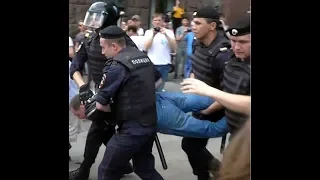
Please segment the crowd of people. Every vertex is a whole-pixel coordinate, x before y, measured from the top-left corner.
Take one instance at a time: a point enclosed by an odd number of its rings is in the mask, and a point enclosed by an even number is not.
[[[88,133],[84,154],[84,159],[79,169],[70,172],[69,179],[88,179],[91,167],[102,143],[106,146],[105,154],[99,166],[98,179],[103,180],[119,179],[124,175],[134,172],[142,179],[151,180],[164,179],[154,168],[154,159],[152,153],[153,142],[157,132],[183,137],[181,145],[198,180],[220,179],[250,180],[250,106],[251,102],[250,93],[250,62],[251,46],[250,23],[250,14],[245,14],[234,24],[226,25],[217,9],[209,6],[201,7],[194,12],[192,17],[184,17],[184,11],[177,0],[172,13],[172,18],[160,13],[155,13],[152,18],[153,27],[145,31],[140,27],[141,19],[139,15],[134,15],[126,22],[120,22],[121,26],[116,26],[120,16],[119,11],[113,8],[114,4],[109,1],[97,1],[90,7],[84,20],[79,22],[79,33],[74,40],[69,37],[70,82],[69,93],[70,114],[74,115],[81,119],[90,119],[92,123]],[[221,162],[210,153],[206,148],[209,138],[224,137],[227,133],[231,133],[230,142],[225,151]],[[177,93],[169,92],[164,92],[164,84],[167,80],[169,72],[174,72],[174,78],[183,78],[181,85],[181,92]],[[75,126],[79,126],[73,117],[69,122],[70,135],[74,136],[77,132]],[[86,83],[83,79],[84,70],[91,77]],[[95,84],[95,93],[90,88],[90,80]],[[179,66],[182,62],[184,67],[181,71]],[[99,7],[101,12],[93,9]],[[133,162],[133,168],[130,162],[131,158]]]

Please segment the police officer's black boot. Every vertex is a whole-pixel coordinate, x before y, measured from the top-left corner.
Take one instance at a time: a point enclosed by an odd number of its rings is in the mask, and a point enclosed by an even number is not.
[[[90,169],[86,168],[81,168],[81,167],[73,171],[69,172],[69,180],[88,180],[90,173]],[[123,175],[132,173],[133,172],[133,168],[131,164],[132,163],[128,163],[124,169],[123,174]]]
[[[88,180],[90,172],[90,169],[79,168],[73,171],[69,172],[69,180]]]

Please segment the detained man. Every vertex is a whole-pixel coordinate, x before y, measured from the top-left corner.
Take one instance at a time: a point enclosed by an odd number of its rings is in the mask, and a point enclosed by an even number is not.
[[[187,113],[190,112],[198,112],[207,109],[215,101],[209,97],[191,94],[185,94],[178,92],[157,92],[156,95],[157,121],[158,132],[165,134],[175,135],[183,137],[210,138],[221,137],[225,135],[229,132],[225,117],[220,120],[216,122],[211,122],[208,120],[199,120]],[[70,108],[72,113],[77,116],[81,119],[86,119],[85,106],[80,103],[79,96],[77,95],[70,101]]]

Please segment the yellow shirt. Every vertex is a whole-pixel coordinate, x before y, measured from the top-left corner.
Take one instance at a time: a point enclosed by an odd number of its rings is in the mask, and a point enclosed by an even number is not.
[[[175,13],[173,15],[174,18],[182,18],[182,17],[184,13],[184,9],[179,7],[175,7],[177,6],[173,7],[173,11],[175,11]]]

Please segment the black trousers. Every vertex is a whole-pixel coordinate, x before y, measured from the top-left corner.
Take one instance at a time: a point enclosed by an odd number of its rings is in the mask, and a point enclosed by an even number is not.
[[[122,124],[118,130],[119,130],[111,139],[106,147],[106,150],[102,161],[99,166],[98,173],[98,180],[120,180],[121,176],[123,173],[123,167],[124,169],[132,158],[134,171],[142,180],[163,180],[162,176],[155,170],[155,161],[154,157],[152,153],[152,149],[157,129],[155,126],[142,126],[139,122],[135,121],[126,121],[122,123]]]
[[[109,141],[111,138],[115,133],[115,126],[108,126],[105,122],[101,121],[99,122],[93,121],[88,132],[85,147],[84,155],[84,159],[80,167],[81,171],[90,171],[92,164],[94,164],[96,158],[102,143],[106,146]],[[100,83],[96,83],[95,86],[95,91],[97,92],[99,84]],[[91,76],[91,75],[92,74],[88,75]]]
[[[91,126],[87,135],[84,154],[84,160],[82,163],[80,168],[86,170],[90,170],[91,167],[94,163],[96,158],[99,151],[99,149],[102,144],[107,145],[107,144],[110,139],[115,133],[115,126],[107,126],[107,124],[103,124],[104,122],[98,124],[97,122],[92,122]]]
[[[190,164],[193,170],[193,173],[198,176],[198,180],[208,180],[209,176],[209,164],[213,165],[212,169],[213,168],[218,171],[220,165],[220,161],[215,158],[207,149],[206,146],[208,142],[209,138],[198,138],[184,137],[182,140],[182,145],[181,143],[182,148],[187,155]],[[212,120],[214,123],[217,119],[221,119],[224,115],[223,111],[219,111],[221,112],[217,112],[215,116]],[[193,116],[199,119],[212,119],[198,114],[193,113]]]
[[[85,147],[84,155],[84,159],[80,167],[80,171],[83,176],[89,176],[89,173],[92,165],[94,164],[101,145],[103,144],[106,146],[111,138],[115,133],[115,126],[111,125],[113,126],[108,125],[103,121],[93,121],[88,132]],[[124,172],[125,171],[132,170],[131,164],[129,162],[125,168]],[[99,84],[95,84],[96,91],[97,93],[97,88]]]
[[[181,26],[182,22],[181,24],[182,18],[174,18],[173,16],[172,21],[172,23],[174,34],[176,33],[176,29]]]
[[[185,152],[187,155],[190,164],[193,170],[193,173],[198,176],[198,180],[208,180],[209,176],[209,162],[213,160],[214,156],[207,150],[206,146],[208,142],[208,139],[194,138],[186,137],[182,139],[182,148]]]

